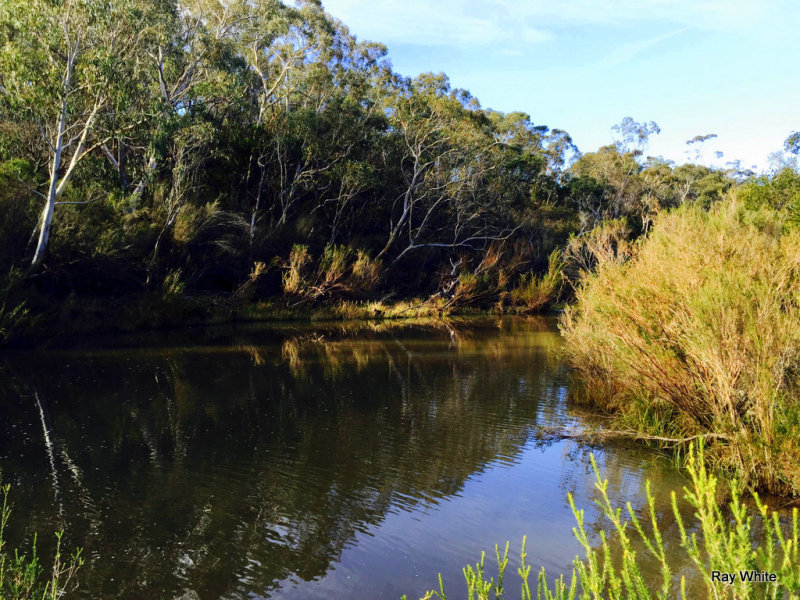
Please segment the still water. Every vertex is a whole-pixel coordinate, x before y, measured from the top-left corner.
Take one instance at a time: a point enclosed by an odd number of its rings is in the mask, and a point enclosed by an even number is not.
[[[83,547],[86,560],[74,598],[168,599],[265,598],[308,599],[417,598],[435,584],[440,571],[453,598],[465,589],[461,567],[509,540],[515,557],[524,534],[528,539],[528,562],[553,574],[571,571],[571,562],[580,549],[570,530],[575,523],[566,498],[571,491],[595,534],[605,526],[592,502],[596,496],[589,457],[593,451],[614,499],[642,509],[644,478],[652,479],[668,544],[673,530],[666,497],[683,482],[665,459],[631,446],[587,447],[573,440],[552,441],[552,431],[581,428],[582,420],[569,406],[569,371],[558,357],[560,339],[553,320],[501,318],[424,325],[339,324],[219,329],[151,337],[128,348],[13,353],[0,356],[0,477],[11,485],[15,510],[8,534],[10,543],[25,547],[37,530],[48,548],[49,532],[64,527],[66,545]]]

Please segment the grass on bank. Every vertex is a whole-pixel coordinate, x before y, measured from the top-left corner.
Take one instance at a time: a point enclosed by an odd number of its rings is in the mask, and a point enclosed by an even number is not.
[[[576,303],[564,312],[561,322],[568,360],[582,379],[584,399],[609,414],[616,427],[649,435],[688,440],[703,437],[709,441],[708,457],[714,464],[738,475],[746,486],[783,494],[800,494],[800,230],[787,211],[747,201],[740,193],[707,210],[690,206],[659,216],[649,237],[638,243],[627,261],[601,261],[576,289]]]
[[[0,486],[2,498],[2,508],[0,508],[0,600],[57,600],[62,596],[83,563],[80,550],[68,557],[63,556],[61,546],[62,532],[56,533],[57,540],[52,565],[47,573],[37,553],[37,540],[35,536],[31,548],[30,558],[15,548],[12,552],[7,549],[4,537],[5,529],[11,514],[9,499],[10,485]]]
[[[214,296],[194,297],[171,292],[167,294],[145,295],[117,300],[103,299],[69,298],[52,306],[44,313],[23,305],[6,310],[0,302],[0,348],[55,343],[81,335],[108,333],[124,333],[180,327],[215,325],[239,322],[340,321],[401,321],[425,319],[437,320],[448,317],[487,314],[529,314],[550,308],[555,298],[535,311],[516,305],[486,307],[454,305],[442,297],[427,297],[398,300],[333,300],[316,303],[291,304],[280,298],[258,301],[233,299]]]
[[[705,589],[705,598],[720,600],[800,599],[800,537],[797,508],[793,508],[789,522],[782,521],[753,492],[753,508],[743,502],[740,481],[733,479],[729,490],[722,489],[717,478],[706,469],[702,445],[690,446],[686,466],[690,482],[683,490],[683,496],[695,512],[690,520],[679,511],[677,495],[672,491],[672,511],[680,532],[681,556],[667,555],[658,522],[659,518],[649,483],[646,484],[647,507],[643,516],[638,516],[629,502],[624,508],[615,507],[608,495],[608,480],[602,478],[592,456],[598,494],[596,502],[611,530],[610,536],[601,531],[598,545],[586,528],[584,511],[576,508],[572,495],[567,496],[577,523],[573,531],[585,554],[576,556],[571,576],[551,579],[542,567],[537,576],[531,574],[532,566],[526,563],[525,538],[522,543],[521,562],[513,588],[505,579],[508,563],[508,542],[503,553],[495,546],[498,568],[496,576],[488,577],[483,553],[479,562],[463,569],[469,600],[509,599],[533,600],[657,600],[697,598],[698,589]],[[688,581],[675,561],[687,559],[696,571],[698,582]],[[773,573],[776,577],[774,582],[758,582],[741,577],[740,572]],[[440,574],[438,590],[428,591],[421,600],[448,600]],[[738,574],[732,585],[712,579],[712,571]],[[643,559],[657,564],[657,575],[648,577],[642,570]],[[728,492],[730,499],[723,508],[719,503],[720,494]]]
[[[511,307],[520,308],[522,312],[535,312],[540,311],[551,305],[559,297],[563,284],[563,259],[561,251],[555,250],[548,257],[548,270],[540,276],[533,273],[526,274],[521,277],[516,287],[512,288],[511,295]]]

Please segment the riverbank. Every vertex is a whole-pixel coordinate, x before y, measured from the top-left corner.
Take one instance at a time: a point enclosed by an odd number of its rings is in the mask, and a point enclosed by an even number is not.
[[[493,307],[450,306],[443,299],[411,299],[396,301],[340,301],[325,303],[293,303],[278,299],[255,302],[220,296],[166,296],[153,294],[116,300],[102,299],[69,299],[46,308],[39,305],[37,310],[24,307],[4,329],[0,327],[0,348],[31,348],[69,345],[75,338],[109,334],[128,334],[179,328],[213,326],[226,324],[335,321],[402,322],[413,320],[438,320],[451,317],[488,315],[524,315],[553,313],[557,307],[549,305],[534,313],[522,307],[497,305]]]
[[[584,384],[574,397],[606,412],[612,428],[636,432],[642,439],[666,439],[688,442],[702,437],[708,442],[707,460],[720,470],[736,474],[747,487],[790,496],[800,495],[800,333],[800,235],[791,206],[775,208],[763,203],[755,204],[741,193],[706,210],[692,205],[658,217],[648,238],[631,249],[630,257],[623,261],[611,260],[601,263],[577,290],[576,304],[566,310],[561,321],[568,358]]]

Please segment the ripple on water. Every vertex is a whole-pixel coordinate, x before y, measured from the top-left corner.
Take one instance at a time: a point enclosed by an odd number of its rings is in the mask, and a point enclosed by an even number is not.
[[[0,389],[6,401],[0,414],[0,447],[4,476],[15,483],[16,502],[30,510],[8,533],[16,541],[35,531],[49,531],[58,519],[51,483],[55,469],[70,544],[83,546],[92,560],[81,573],[79,598],[176,598],[190,593],[202,598],[391,598],[423,592],[441,572],[458,587],[463,565],[510,539],[515,557],[522,535],[528,535],[530,560],[555,572],[567,568],[578,548],[570,532],[574,522],[565,495],[571,491],[592,520],[593,481],[587,450],[571,440],[542,444],[535,434],[542,427],[572,427],[580,424],[567,407],[568,371],[552,352],[560,343],[557,333],[538,322],[521,319],[488,319],[442,328],[351,332],[314,324],[314,336],[296,329],[238,334],[230,345],[211,335],[213,343],[159,348],[106,351],[31,354],[1,366],[14,372],[17,385]],[[671,480],[642,455],[619,447],[601,451],[599,461],[619,499],[638,501],[643,473],[657,473],[664,488]],[[42,399],[46,427],[54,448],[52,466],[43,446],[42,420],[29,402],[34,392]]]

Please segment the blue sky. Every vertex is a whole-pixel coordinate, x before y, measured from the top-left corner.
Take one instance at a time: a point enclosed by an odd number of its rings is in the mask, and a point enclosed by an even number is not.
[[[800,0],[749,1],[728,0],[323,0],[326,10],[344,22],[359,39],[386,43],[395,70],[409,76],[428,71],[448,73],[453,86],[469,89],[485,106],[504,111],[520,110],[529,113],[535,123],[568,130],[583,153],[614,141],[610,127],[628,115],[639,121],[657,121],[663,132],[653,137],[647,154],[661,155],[680,164],[696,157],[685,142],[692,137],[713,133],[719,137],[706,143],[700,161],[719,166],[738,158],[744,167],[768,168],[768,154],[781,149],[785,137],[800,128]],[[725,153],[722,159],[715,158],[715,150]]]

